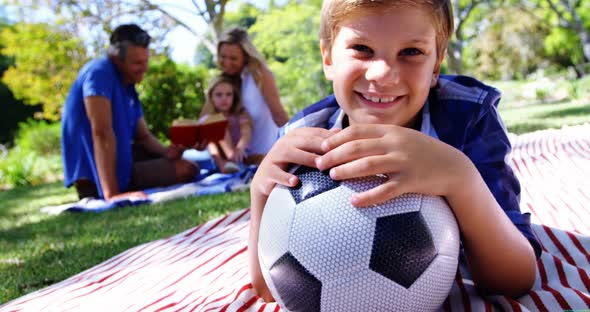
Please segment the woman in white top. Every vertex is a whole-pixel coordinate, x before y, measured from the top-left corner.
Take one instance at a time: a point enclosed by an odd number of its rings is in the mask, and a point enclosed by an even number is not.
[[[224,75],[231,76],[237,80],[241,80],[241,96],[243,104],[251,117],[253,125],[252,138],[246,152],[253,163],[259,163],[264,155],[269,151],[277,138],[278,128],[288,121],[288,115],[281,103],[277,86],[273,75],[261,55],[256,49],[250,40],[246,31],[240,28],[233,28],[224,33],[218,43],[218,64]]]

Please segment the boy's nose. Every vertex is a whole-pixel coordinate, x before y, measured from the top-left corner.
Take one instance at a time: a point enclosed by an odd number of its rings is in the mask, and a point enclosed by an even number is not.
[[[393,85],[399,83],[399,68],[392,62],[388,62],[384,60],[374,60],[369,66],[365,74],[365,78],[369,81],[375,82],[380,85]]]

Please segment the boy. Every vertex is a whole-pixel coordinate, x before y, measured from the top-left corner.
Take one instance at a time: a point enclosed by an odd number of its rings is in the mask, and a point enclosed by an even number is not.
[[[334,95],[312,105],[296,116],[282,130],[285,134],[277,141],[260,166],[251,186],[251,229],[249,242],[250,266],[253,286],[265,301],[272,300],[261,274],[257,256],[258,229],[262,211],[268,196],[275,184],[295,186],[298,178],[286,171],[289,164],[294,163],[329,171],[332,178],[338,180],[385,173],[390,179],[380,186],[349,199],[355,207],[367,207],[410,192],[444,196],[456,216],[461,232],[464,252],[477,287],[484,292],[516,297],[525,293],[531,288],[535,278],[536,259],[540,254],[540,247],[531,230],[529,216],[519,212],[519,184],[505,160],[511,147],[496,109],[500,96],[498,91],[468,77],[439,77],[440,67],[445,55],[447,42],[453,31],[453,20],[450,0],[325,0],[322,7],[320,41],[325,77],[333,81]]]

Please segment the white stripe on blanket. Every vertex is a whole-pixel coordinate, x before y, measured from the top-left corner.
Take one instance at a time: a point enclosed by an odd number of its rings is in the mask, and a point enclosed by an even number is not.
[[[140,245],[86,271],[61,282],[14,300],[0,307],[1,311],[64,311],[77,310],[126,311],[280,311],[275,303],[265,303],[257,297],[250,284],[247,267],[247,245],[249,210],[241,210],[169,238]],[[490,311],[495,310],[518,311],[552,311],[588,309],[590,305],[590,159],[590,124],[554,130],[548,130],[512,137],[514,148],[512,163],[523,187],[521,208],[533,214],[533,229],[542,244],[543,252],[538,264],[537,277],[533,290],[518,300],[498,296],[482,297],[477,294],[463,262],[449,296],[441,308],[446,311]]]

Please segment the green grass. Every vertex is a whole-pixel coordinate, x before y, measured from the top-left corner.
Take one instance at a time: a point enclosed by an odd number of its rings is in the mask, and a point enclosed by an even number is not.
[[[70,202],[77,200],[74,190],[65,189],[61,183],[52,183],[30,187],[21,187],[0,193],[0,304],[63,280],[110,258],[134,246],[173,235],[235,210],[249,206],[249,194],[245,192],[188,198],[159,204],[121,208],[97,214],[91,213],[66,213],[56,216],[50,216],[39,212],[40,207]]]
[[[550,104],[539,104],[517,107],[500,108],[500,113],[510,133],[520,134],[544,129],[555,128],[560,128],[564,125],[576,125],[586,123],[590,123],[590,99],[570,102],[565,102]]]

